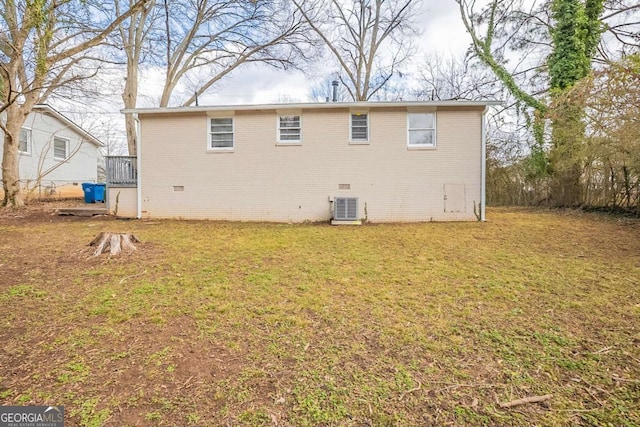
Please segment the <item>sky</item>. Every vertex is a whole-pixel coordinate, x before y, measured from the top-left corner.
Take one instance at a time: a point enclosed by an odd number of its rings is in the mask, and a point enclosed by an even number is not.
[[[258,64],[239,68],[199,98],[199,105],[215,105],[260,104],[282,102],[308,102],[311,88],[327,70],[319,70],[315,79],[313,75],[306,75],[299,71],[285,71]],[[415,17],[421,35],[416,38],[417,52],[412,63],[409,67],[409,73],[416,71],[428,52],[459,57],[463,56],[471,40],[461,21],[457,3],[453,0],[423,0],[422,12]],[[61,111],[110,146],[109,154],[126,154],[126,137],[124,129],[124,116],[120,113],[121,105],[120,95],[114,90],[113,96],[97,104],[62,107]],[[163,70],[141,72],[138,108],[155,107],[159,104],[162,88]],[[123,82],[113,81],[111,86],[116,88]],[[314,74],[312,69],[307,74]]]
[[[252,65],[240,69],[227,77],[219,84],[200,97],[199,105],[260,104],[285,101],[302,102],[308,101],[310,89],[316,82],[313,78],[299,71],[283,71],[266,66]],[[422,13],[415,18],[422,33],[416,40],[418,52],[410,68],[414,70],[423,59],[426,52],[438,52],[445,55],[463,56],[470,42],[470,39],[461,21],[457,3],[453,0],[423,0]],[[163,76],[152,72],[142,77],[140,107],[156,107],[160,96],[160,83]],[[307,73],[313,74],[313,69]]]
[[[199,105],[219,105],[260,104],[290,102],[309,102],[311,89],[333,69],[327,69],[326,58],[318,58],[318,71],[314,73],[313,68],[305,74],[299,71],[286,71],[259,64],[253,64],[241,67],[223,79],[206,93],[200,96]],[[460,59],[464,56],[472,40],[464,27],[460,15],[459,6],[455,0],[422,0],[422,11],[415,16],[416,25],[421,33],[416,39],[417,50],[412,63],[402,71],[408,73],[410,78],[419,72],[419,66],[424,66],[427,55],[438,55]],[[124,118],[120,111],[122,107],[120,96],[117,90],[123,83],[122,77],[118,75],[117,80],[110,83],[114,91],[113,95],[103,102],[81,105],[73,111],[62,110],[78,123],[110,145],[117,148],[113,154],[125,154],[117,151],[126,150],[126,136],[124,130]],[[156,107],[160,100],[163,78],[163,70],[155,70],[141,72],[138,107]],[[489,0],[474,0],[476,10],[487,4]],[[537,0],[523,0],[524,4],[530,8]],[[619,19],[625,19],[623,14]]]

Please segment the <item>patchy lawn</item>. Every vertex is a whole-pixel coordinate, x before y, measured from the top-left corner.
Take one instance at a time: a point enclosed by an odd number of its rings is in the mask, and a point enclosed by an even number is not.
[[[67,426],[189,425],[296,426],[553,425],[640,425],[640,222],[581,213],[491,209],[488,223],[437,223],[351,227],[175,221],[117,221],[105,218],[77,219],[31,213],[25,218],[5,212],[0,224],[0,405],[65,404]],[[101,231],[130,231],[143,241],[136,254],[114,258],[89,258],[86,244]],[[497,403],[552,393],[551,400],[503,409]]]

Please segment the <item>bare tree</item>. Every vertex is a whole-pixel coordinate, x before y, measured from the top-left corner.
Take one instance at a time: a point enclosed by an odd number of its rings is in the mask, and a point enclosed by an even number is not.
[[[159,106],[164,107],[174,102],[184,106],[195,104],[198,96],[208,90],[225,76],[244,64],[258,62],[284,68],[296,67],[300,59],[312,53],[313,44],[302,16],[284,0],[260,0],[252,1],[230,0],[200,0],[196,2],[168,2],[163,3],[166,33],[165,52],[166,78]],[[174,94],[177,84],[186,80],[191,82],[191,94],[177,103]]]
[[[418,34],[412,17],[418,12],[421,0],[321,0],[305,2],[301,0],[292,0],[296,7],[329,50],[344,74],[339,76],[341,82],[353,100],[361,101],[370,99],[388,83],[413,52],[411,37]]]
[[[487,7],[479,11],[474,9],[475,1],[463,0],[455,0],[459,5],[461,18],[472,40],[471,47],[472,54],[488,67],[513,95],[518,101],[536,111],[544,112],[546,108],[545,102],[540,99],[540,91],[534,86],[540,72],[544,70],[545,60],[551,51],[549,28],[551,24],[547,8],[537,8],[535,3],[527,8],[522,0],[492,0]],[[519,51],[518,59],[509,63],[511,49]],[[546,91],[546,86],[541,92]]]
[[[3,205],[17,207],[24,205],[20,185],[18,157],[19,132],[35,104],[42,103],[55,92],[78,83],[94,75],[97,71],[91,49],[98,45],[128,17],[148,1],[140,0],[125,12],[116,15],[114,10],[100,2],[87,0],[82,2],[67,0],[28,2],[17,2],[10,0],[0,0],[0,112],[4,112],[5,118],[0,123],[4,136],[2,168],[2,177],[4,193]]]
[[[471,53],[488,67],[522,105],[543,113],[547,108],[550,84],[548,60],[554,49],[552,35],[555,24],[552,12],[552,0],[491,0],[484,8],[477,10],[475,0],[454,0],[459,6],[460,16],[471,38]],[[640,39],[640,3],[632,0],[604,0],[604,10],[599,18],[604,32],[599,42],[599,47],[592,60],[598,63],[619,59],[636,50]]]
[[[476,63],[468,56],[459,59],[454,57],[445,57],[441,54],[433,53],[427,55],[422,62],[417,80],[418,87],[413,94],[414,98],[421,100],[466,100],[503,99],[503,85],[492,73],[480,64]]]
[[[165,80],[158,106],[181,105],[185,106],[195,104],[199,97],[224,77],[244,64],[258,62],[284,68],[296,67],[301,59],[313,54],[315,44],[308,36],[308,29],[299,12],[291,9],[289,2],[282,0],[263,0],[251,1],[235,0],[161,1],[150,0],[147,5],[120,25],[118,42],[126,56],[126,80],[122,95],[125,109],[135,108],[137,103],[139,74],[144,58],[148,58],[146,66],[164,68]],[[126,114],[126,127],[129,153],[133,155],[136,151],[136,136],[134,120],[132,114]],[[129,7],[133,0],[118,0],[117,4]],[[180,94],[176,93],[180,87],[186,88]]]
[[[602,22],[606,24],[606,31],[603,37],[598,50],[599,55],[596,59],[608,63],[617,61],[621,58],[638,52],[638,47],[640,44],[640,4],[635,0],[609,0],[604,2],[604,12],[601,18]]]
[[[118,26],[117,37],[114,43],[122,50],[126,58],[126,75],[124,87],[122,93],[122,98],[125,109],[132,109],[137,106],[139,75],[139,68],[145,56],[150,54],[153,50],[149,45],[150,34],[154,31],[155,25],[158,21],[158,14],[155,6],[157,0],[150,0]],[[125,114],[125,125],[129,154],[135,155],[137,145],[136,141],[137,135],[135,121],[133,114]],[[135,4],[135,0],[115,0],[114,4],[118,13],[123,9],[129,9]]]
[[[44,179],[50,174],[70,161],[82,148],[88,141],[83,137],[72,146],[70,147],[70,151],[68,155],[64,160],[55,162],[55,164],[48,166],[45,170],[45,164],[47,156],[53,151],[53,142],[57,133],[57,132],[51,134],[48,140],[42,149],[40,153],[33,153],[38,155],[37,174],[33,184],[26,189],[29,191],[36,188],[40,188]],[[52,181],[52,187],[55,187],[53,183]]]

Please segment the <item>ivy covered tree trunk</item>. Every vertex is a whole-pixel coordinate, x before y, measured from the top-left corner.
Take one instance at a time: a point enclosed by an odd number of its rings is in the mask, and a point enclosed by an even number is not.
[[[541,8],[528,11],[522,8],[522,3],[502,0],[491,0],[480,14],[473,13],[474,0],[454,0],[459,4],[462,20],[472,39],[472,47],[476,56],[488,66],[520,104],[530,108],[528,123],[535,140],[525,166],[527,181],[544,182],[551,193],[542,200],[558,206],[575,206],[581,204],[584,191],[581,187],[584,160],[583,151],[585,129],[582,123],[583,108],[557,107],[571,88],[590,73],[592,59],[596,52],[604,26],[601,16],[604,0],[551,0],[539,3]],[[542,97],[526,90],[527,85],[519,86],[514,73],[505,67],[504,51],[507,44],[521,46],[524,52],[533,45],[550,45],[551,52],[547,59],[549,91]],[[535,37],[525,36],[527,27],[534,30],[533,34],[543,34],[548,30],[549,36],[540,40]],[[486,31],[482,36],[477,30],[482,25],[486,25]],[[548,122],[551,126],[551,142],[545,126]],[[495,37],[501,38],[501,43],[493,43]],[[528,25],[535,22],[539,23],[529,27]]]
[[[554,49],[548,60],[551,95],[554,108],[552,114],[552,147],[549,157],[551,176],[551,202],[556,206],[574,207],[583,204],[582,178],[583,162],[582,148],[584,143],[585,129],[583,122],[583,107],[576,105],[569,105],[562,96],[577,83],[588,75],[591,69],[591,59],[598,45],[602,28],[600,18],[603,8],[603,0],[554,0],[552,4],[552,16],[555,21],[555,26],[551,31]]]

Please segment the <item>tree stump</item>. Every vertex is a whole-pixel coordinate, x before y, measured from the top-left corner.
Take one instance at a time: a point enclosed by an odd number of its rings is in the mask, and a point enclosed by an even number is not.
[[[97,246],[93,255],[98,256],[103,253],[110,253],[110,255],[118,255],[123,250],[127,252],[132,252],[137,250],[133,243],[140,243],[140,240],[132,234],[128,233],[100,232],[89,244],[89,246]]]

